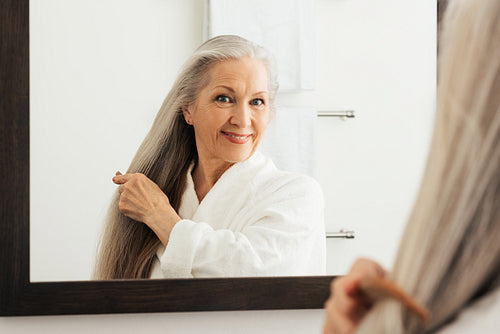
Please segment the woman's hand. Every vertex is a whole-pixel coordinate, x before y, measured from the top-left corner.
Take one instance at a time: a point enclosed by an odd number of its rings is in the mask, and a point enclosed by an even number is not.
[[[120,185],[119,190],[120,195],[119,204],[120,211],[125,215],[137,221],[142,222],[149,226],[155,233],[165,246],[168,242],[169,237],[174,225],[181,219],[172,207],[167,196],[163,192],[155,183],[143,174],[139,173],[122,175],[119,171],[113,179],[114,183]]]
[[[325,304],[326,312],[326,316],[323,330],[324,334],[353,333],[363,318],[371,308],[370,300],[362,292],[360,286],[361,279],[364,277],[381,277],[385,276],[385,271],[379,264],[371,260],[365,259],[358,259],[352,267],[348,275],[334,279],[331,284],[331,293],[330,297]]]

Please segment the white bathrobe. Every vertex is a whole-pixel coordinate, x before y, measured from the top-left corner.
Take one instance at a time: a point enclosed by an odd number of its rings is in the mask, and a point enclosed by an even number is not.
[[[231,277],[260,276],[317,275],[325,274],[325,233],[323,211],[323,196],[319,184],[308,176],[277,170],[271,160],[257,152],[245,162],[236,163],[225,172],[200,203],[197,197],[190,171],[188,172],[186,189],[182,198],[179,215],[182,219],[173,227],[167,247],[159,249],[153,268],[151,278]]]

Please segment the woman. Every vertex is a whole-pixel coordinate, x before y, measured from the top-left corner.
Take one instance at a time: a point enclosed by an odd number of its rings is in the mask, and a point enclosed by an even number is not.
[[[445,16],[440,51],[437,115],[433,140],[426,170],[420,192],[404,234],[390,278],[427,307],[431,315],[430,322],[423,324],[395,301],[385,300],[371,304],[360,288],[360,280],[372,276],[384,276],[384,270],[374,262],[367,260],[357,261],[349,274],[332,282],[332,295],[326,304],[327,312],[324,333],[423,333],[428,332],[451,333],[487,333],[498,332],[500,308],[500,17],[500,2],[496,0],[463,0],[450,2]]]
[[[238,36],[219,36],[207,41],[197,49],[185,65],[162,106],[150,131],[138,151],[126,175],[117,174],[112,180],[120,186],[110,208],[105,231],[101,242],[95,276],[99,279],[134,278],[168,278],[323,274],[325,270],[325,246],[322,193],[318,184],[309,177],[277,170],[271,161],[256,151],[270,117],[278,87],[275,68],[271,57],[264,49]]]

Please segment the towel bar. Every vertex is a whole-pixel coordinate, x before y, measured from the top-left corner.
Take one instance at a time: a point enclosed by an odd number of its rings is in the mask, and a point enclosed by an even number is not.
[[[338,232],[326,232],[326,238],[337,238],[354,239],[355,237],[355,232],[353,231],[349,231],[341,230]]]
[[[351,118],[355,118],[355,111],[353,110],[347,110],[343,111],[318,111],[317,115],[319,116],[317,117],[332,117]]]

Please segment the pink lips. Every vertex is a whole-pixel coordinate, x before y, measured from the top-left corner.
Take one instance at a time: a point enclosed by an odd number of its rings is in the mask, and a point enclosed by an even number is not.
[[[237,144],[244,144],[248,142],[251,139],[252,135],[253,134],[240,134],[229,132],[221,131],[221,132],[224,136],[227,139],[231,142]]]

